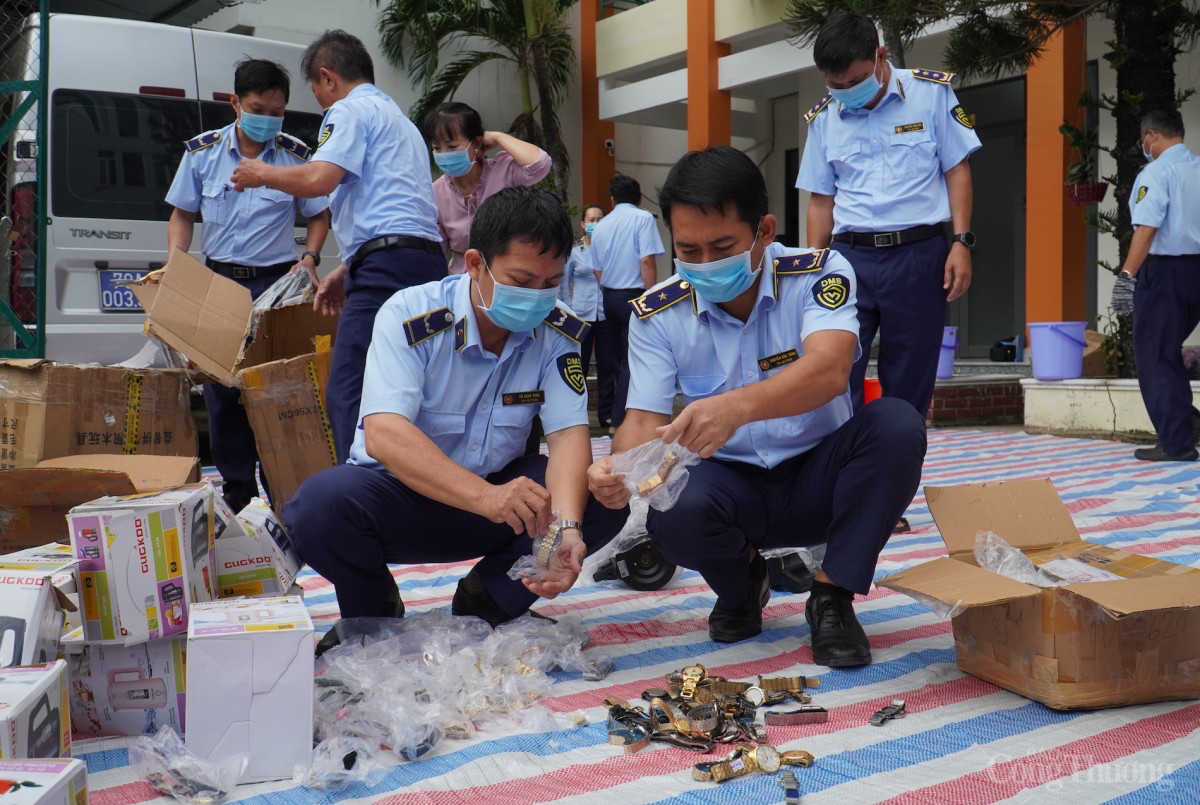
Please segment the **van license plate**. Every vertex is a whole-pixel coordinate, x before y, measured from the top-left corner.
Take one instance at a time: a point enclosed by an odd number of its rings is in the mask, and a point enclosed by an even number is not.
[[[141,306],[129,287],[120,283],[138,279],[143,273],[133,270],[102,270],[98,272],[101,308],[105,312],[142,312]]]

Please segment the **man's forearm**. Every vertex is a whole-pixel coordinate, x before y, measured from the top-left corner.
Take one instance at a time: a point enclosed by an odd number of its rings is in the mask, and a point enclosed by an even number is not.
[[[628,409],[624,420],[614,435],[612,442],[612,454],[623,452],[658,438],[657,428],[667,425],[671,418],[667,415],[649,412],[638,409]]]
[[[265,165],[260,168],[265,186],[301,198],[314,198],[331,193],[337,186],[342,170],[327,162],[308,162],[301,165],[286,166],[276,165]],[[331,167],[340,173],[334,177]]]
[[[490,486],[488,482],[450,459],[432,440],[404,417],[394,414],[376,414],[366,418],[363,423],[368,454],[383,465],[392,475],[418,494],[458,509],[483,515],[481,504],[483,496]]]
[[[177,248],[185,252],[189,250],[193,236],[196,214],[187,212],[176,208],[172,213],[168,221],[167,240],[168,259],[173,250]]]
[[[592,461],[590,441],[587,428],[581,425],[547,434],[546,439],[549,450],[546,473],[545,485],[551,496],[551,507],[565,520],[582,521],[587,499],[587,469]]]
[[[1138,226],[1133,233],[1123,269],[1135,277],[1146,259],[1158,229],[1158,227]]]
[[[794,416],[816,410],[845,392],[852,363],[857,335],[842,331],[827,331],[811,336],[807,341],[820,336],[825,343],[817,350],[809,343],[805,343],[805,352],[799,359],[768,379],[742,387],[728,393],[730,400],[742,413],[745,423]]]
[[[828,248],[832,238],[834,197],[814,193],[810,195],[806,218],[806,240],[809,248],[818,249]]]
[[[954,234],[970,231],[973,211],[973,183],[969,162],[965,159],[945,173],[945,178]]]
[[[316,215],[308,218],[306,232],[305,251],[320,252],[330,231],[330,213],[328,209]]]
[[[641,258],[640,264],[643,287],[648,289],[657,283],[657,263],[655,257],[651,256]]]

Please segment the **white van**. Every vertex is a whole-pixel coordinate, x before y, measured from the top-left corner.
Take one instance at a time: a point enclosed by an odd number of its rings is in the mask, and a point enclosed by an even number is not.
[[[29,126],[23,125],[4,147],[9,168],[1,213],[16,220],[15,261],[7,286],[0,291],[24,321],[34,321],[35,267],[29,257],[43,247],[46,253],[46,358],[74,363],[114,363],[130,358],[144,346],[143,315],[130,291],[120,283],[161,266],[165,260],[166,226],[172,208],[163,200],[182,156],[184,141],[204,131],[224,126],[235,118],[230,104],[234,64],[247,56],[278,61],[291,73],[291,94],[283,129],[314,147],[322,113],[300,72],[302,46],[225,33],[100,17],[52,14],[50,20],[48,148],[48,221],[42,244],[28,242],[37,232],[21,223],[32,203],[35,155]],[[26,75],[3,76],[12,79],[37,79],[37,55],[39,38],[38,16],[28,17],[16,41],[3,43],[6,64],[29,65]],[[331,236],[324,251],[336,266],[336,247]],[[304,223],[298,218],[297,243],[303,243]],[[203,234],[198,228],[192,243],[198,249]]]

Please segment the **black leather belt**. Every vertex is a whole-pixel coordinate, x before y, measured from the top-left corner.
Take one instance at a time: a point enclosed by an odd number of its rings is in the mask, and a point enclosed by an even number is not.
[[[946,230],[944,224],[918,226],[898,231],[869,233],[855,232],[845,232],[833,236],[832,241],[840,243],[846,243],[852,246],[864,246],[876,248],[889,248],[931,238],[937,236],[945,237]]]
[[[256,267],[218,261],[206,257],[205,264],[212,270],[226,277],[239,280],[247,280],[259,277],[286,273],[296,264],[295,260],[268,266],[262,266]]]
[[[367,241],[356,252],[351,262],[355,264],[360,263],[365,257],[374,252],[399,248],[406,248],[422,250],[431,253],[442,254],[441,244],[424,238],[404,235],[385,235]]]

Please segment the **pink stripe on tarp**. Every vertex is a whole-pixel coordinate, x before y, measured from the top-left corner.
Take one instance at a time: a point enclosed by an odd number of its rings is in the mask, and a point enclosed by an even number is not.
[[[88,788],[88,805],[132,805],[159,799],[162,795],[146,783],[140,781],[103,789]]]
[[[1009,798],[1029,789],[1082,772],[1097,765],[1106,763],[1192,735],[1200,731],[1200,705],[1192,705],[1169,713],[1143,718],[1126,725],[989,767],[937,785],[916,789],[884,801],[890,805],[926,805],[933,802],[993,802]]]

